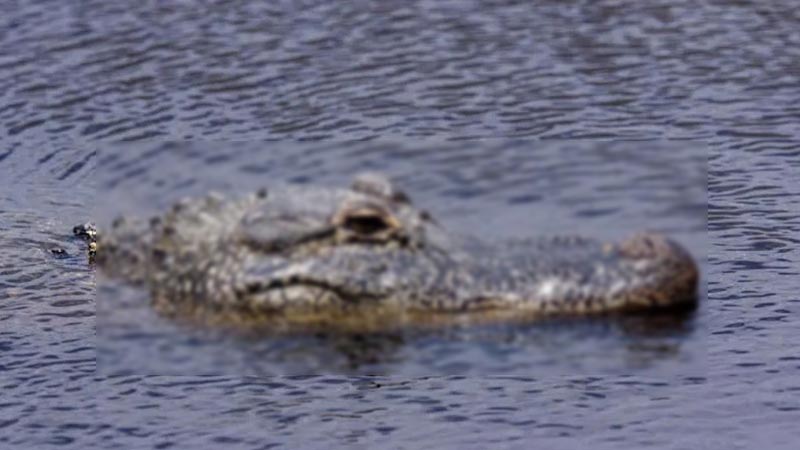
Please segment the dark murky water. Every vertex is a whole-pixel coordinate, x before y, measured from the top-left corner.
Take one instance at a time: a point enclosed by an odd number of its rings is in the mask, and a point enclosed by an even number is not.
[[[796,350],[800,217],[796,182],[800,156],[800,14],[793,2],[651,2],[517,3],[459,2],[215,3],[146,7],[110,2],[42,2],[7,5],[0,27],[0,230],[0,445],[19,448],[51,445],[113,447],[226,446],[230,448],[362,447],[527,448],[534,442],[546,448],[753,448],[794,448],[798,437],[800,356]],[[587,328],[610,352],[606,361],[559,328],[553,334],[577,362],[545,364],[541,353],[514,377],[235,377],[104,375],[97,371],[93,276],[77,258],[55,260],[47,253],[94,205],[96,170],[109,140],[178,139],[245,142],[389,138],[413,146],[427,136],[440,140],[513,137],[541,140],[576,139],[638,141],[641,149],[627,167],[641,167],[641,174],[663,173],[662,164],[694,161],[689,150],[665,156],[647,141],[678,141],[709,156],[709,223],[708,298],[686,334],[672,337],[691,358],[655,357],[621,374],[615,362],[626,361],[620,344],[640,339]],[[505,225],[550,223],[524,214],[525,208],[546,207],[554,222],[615,232],[618,225],[649,225],[653,214],[684,239],[701,238],[687,211],[660,209],[681,204],[670,181],[637,180],[650,197],[608,196],[597,210],[573,207],[603,195],[565,186],[577,198],[542,196],[538,185],[490,174],[511,169],[530,174],[537,167],[520,148],[507,153],[453,152],[392,159],[390,153],[370,152],[361,159],[341,160],[348,150],[324,152],[318,160],[275,154],[281,181],[312,174],[335,182],[366,158],[397,175],[452,226],[523,235],[531,230],[483,222],[489,216]],[[625,178],[615,181],[600,158],[587,161],[564,152],[564,170],[587,171],[622,194]],[[419,353],[383,369],[413,368]],[[119,180],[145,180],[134,165]],[[412,159],[432,167],[419,173],[408,164]],[[487,354],[458,357],[465,361],[488,361]],[[554,152],[539,150],[546,161],[557,162]],[[682,373],[699,361],[703,373]],[[665,201],[646,207],[646,197]]]

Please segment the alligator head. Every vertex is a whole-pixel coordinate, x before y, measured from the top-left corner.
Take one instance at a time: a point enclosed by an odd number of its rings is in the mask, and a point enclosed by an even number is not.
[[[172,310],[179,305],[215,311],[237,311],[252,315],[295,312],[346,312],[368,307],[389,307],[393,310],[432,313],[505,311],[514,314],[582,314],[695,305],[698,271],[690,255],[675,242],[657,233],[641,233],[618,243],[605,243],[581,237],[552,237],[490,245],[473,238],[452,235],[385,178],[376,174],[362,174],[346,189],[294,186],[261,191],[231,202],[215,195],[180,202],[164,215],[150,220],[118,220],[101,238],[96,260],[103,273],[147,286],[161,310]]]

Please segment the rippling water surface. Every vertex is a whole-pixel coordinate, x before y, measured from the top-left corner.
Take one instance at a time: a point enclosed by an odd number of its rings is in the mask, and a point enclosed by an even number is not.
[[[527,448],[534,442],[546,448],[795,448],[798,437],[800,355],[797,351],[800,212],[796,182],[800,152],[800,12],[790,0],[766,2],[546,2],[460,1],[446,2],[217,2],[144,5],[116,2],[39,1],[8,5],[0,22],[0,381],[0,445],[13,448],[223,446],[231,448],[363,447]],[[695,151],[708,158],[708,297],[683,334],[638,336],[617,325],[533,331],[518,348],[563,348],[570,358],[548,361],[547,351],[528,354],[513,376],[386,377],[344,376],[348,368],[337,355],[321,376],[284,377],[111,375],[97,368],[95,301],[92,272],[76,257],[54,258],[49,249],[60,244],[73,256],[81,250],[66,232],[94,208],[99,168],[117,157],[129,170],[108,174],[133,190],[149,176],[128,153],[108,156],[109,141],[149,139],[263,143],[262,165],[242,179],[343,182],[360,164],[389,171],[458,231],[523,235],[569,224],[570,230],[615,233],[629,226],[658,226],[699,247],[704,242],[692,217],[694,184],[677,193],[675,183],[697,176]],[[440,346],[433,367],[452,373],[479,361],[481,369],[503,369],[483,342],[470,347],[457,339],[455,352]],[[619,177],[613,158],[565,150],[564,139],[627,141],[633,148]],[[538,150],[464,142],[464,150],[432,151],[428,140],[451,141],[522,137]],[[390,362],[378,362],[377,373],[420,374],[422,353],[401,353]],[[266,143],[321,139],[329,149],[311,156]],[[237,145],[229,142],[189,167],[236,167],[224,160]],[[344,140],[390,139],[405,147],[402,159],[384,147],[333,145]],[[190,367],[206,363],[202,354],[173,354]],[[566,176],[561,180],[530,179],[544,167]],[[142,338],[159,344],[169,324]],[[686,147],[665,155],[654,141]],[[672,180],[663,175],[671,166],[689,171]],[[655,342],[667,351],[623,348]],[[702,373],[684,374],[685,369],[699,361]],[[632,363],[626,355],[657,355]],[[629,182],[642,188],[630,197]],[[609,191],[591,191],[595,182]]]

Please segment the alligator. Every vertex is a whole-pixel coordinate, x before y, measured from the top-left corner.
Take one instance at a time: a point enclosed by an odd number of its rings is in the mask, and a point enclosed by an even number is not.
[[[90,253],[103,276],[146,287],[157,309],[178,314],[187,311],[258,317],[274,315],[331,314],[349,315],[363,309],[387,308],[395,315],[411,314],[423,315],[462,313],[475,316],[504,312],[506,317],[521,316],[582,315],[693,308],[697,301],[698,268],[687,250],[670,238],[655,232],[640,232],[616,243],[577,236],[559,236],[491,243],[450,233],[430,213],[414,206],[409,196],[381,173],[358,174],[347,189],[288,184],[230,199],[215,193],[199,198],[182,199],[162,215],[147,219],[118,218],[105,233],[96,233],[92,225],[79,226],[73,231],[90,241]]]

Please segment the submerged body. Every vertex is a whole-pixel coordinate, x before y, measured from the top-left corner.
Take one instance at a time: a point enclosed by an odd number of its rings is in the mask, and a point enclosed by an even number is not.
[[[373,307],[425,314],[461,312],[486,314],[497,310],[522,314],[583,314],[694,306],[699,272],[693,260],[682,247],[658,233],[641,233],[614,245],[580,237],[557,237],[492,244],[450,234],[425,212],[415,208],[405,194],[380,175],[366,174],[356,177],[350,188],[287,187],[273,191],[261,191],[239,200],[227,200],[215,195],[177,203],[166,215],[148,220],[118,220],[102,237],[97,255],[98,266],[108,276],[146,285],[160,310],[178,311],[186,307],[205,312],[235,312],[256,316],[271,315],[343,313]]]

